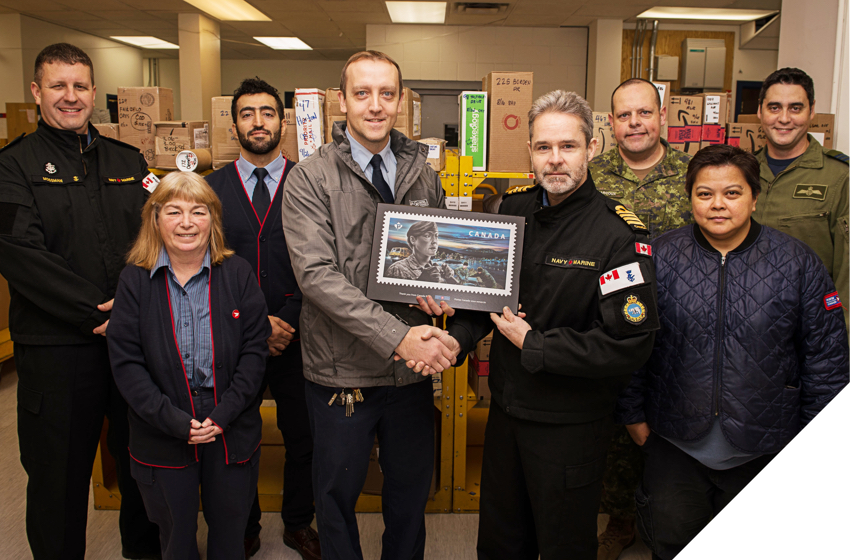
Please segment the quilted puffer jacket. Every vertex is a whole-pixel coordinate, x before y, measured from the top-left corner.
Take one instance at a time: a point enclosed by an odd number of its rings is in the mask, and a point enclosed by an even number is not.
[[[693,442],[709,434],[714,417],[719,416],[724,437],[735,447],[746,452],[778,453],[848,382],[848,343],[841,305],[825,266],[808,246],[796,239],[753,221],[747,239],[724,258],[711,246],[696,225],[685,226],[656,238],[652,248],[657,273],[658,309],[661,323],[650,359],[635,375],[617,403],[616,420],[624,425],[643,422],[664,437]]]

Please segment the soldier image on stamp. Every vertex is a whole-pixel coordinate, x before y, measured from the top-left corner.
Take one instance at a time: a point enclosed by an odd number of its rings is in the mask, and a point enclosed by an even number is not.
[[[524,222],[513,217],[488,214],[382,204],[378,206],[367,295],[370,299],[416,303],[416,297],[430,295],[457,308],[499,312],[505,305],[516,310],[518,294],[518,274],[520,265]]]

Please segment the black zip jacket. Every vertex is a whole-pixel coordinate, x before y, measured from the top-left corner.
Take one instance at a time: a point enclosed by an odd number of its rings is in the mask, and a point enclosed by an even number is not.
[[[92,330],[109,319],[109,313],[99,312],[96,306],[113,298],[127,252],[139,229],[141,209],[148,195],[142,183],[148,172],[145,160],[136,148],[112,139],[104,138],[90,124],[91,143],[86,147],[86,136],[53,128],[41,121],[35,134],[19,137],[0,152],[0,272],[10,284],[10,327],[12,339],[18,343],[38,345],[57,345],[89,343],[95,340]]]
[[[490,355],[490,385],[493,400],[508,414],[523,419],[553,423],[579,423],[592,421],[612,414],[618,393],[628,385],[631,373],[648,359],[658,324],[655,301],[654,269],[650,258],[638,252],[637,243],[646,244],[646,229],[634,216],[616,202],[598,193],[589,174],[587,180],[571,195],[557,206],[542,207],[542,187],[537,186],[504,196],[499,213],[526,217],[526,226],[519,286],[519,301],[532,329],[525,337],[522,351],[495,330]],[[493,326],[488,314],[460,311],[450,322],[449,332],[458,339],[465,355]],[[619,266],[619,288],[604,294],[600,278],[609,276],[608,289]]]

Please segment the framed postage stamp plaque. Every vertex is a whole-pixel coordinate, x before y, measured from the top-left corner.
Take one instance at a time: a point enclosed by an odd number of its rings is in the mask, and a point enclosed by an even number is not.
[[[379,204],[373,240],[367,296],[374,300],[416,304],[416,297],[431,295],[438,301],[443,300],[454,308],[498,312],[506,305],[516,313],[518,301],[518,284],[525,223],[524,218],[502,215],[385,204]]]

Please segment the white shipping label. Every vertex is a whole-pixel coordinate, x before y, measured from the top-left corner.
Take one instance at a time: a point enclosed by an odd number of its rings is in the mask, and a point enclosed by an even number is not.
[[[720,96],[708,95],[705,97],[705,101],[704,124],[718,124],[720,121]]]
[[[414,100],[413,103],[413,136],[421,135],[421,103]]]
[[[194,148],[201,148],[205,149],[209,148],[209,130],[206,124],[203,129],[194,129]]]
[[[472,196],[467,197],[465,196],[463,197],[459,197],[459,210],[466,211],[472,211]]]
[[[429,145],[428,155],[427,158],[430,159],[439,159],[440,157],[440,146],[438,145]]]
[[[658,91],[658,92],[660,96],[661,105],[663,108],[664,104],[665,96],[667,87],[667,83],[653,83]]]
[[[459,202],[458,197],[445,197],[446,208],[450,210],[459,210]]]

